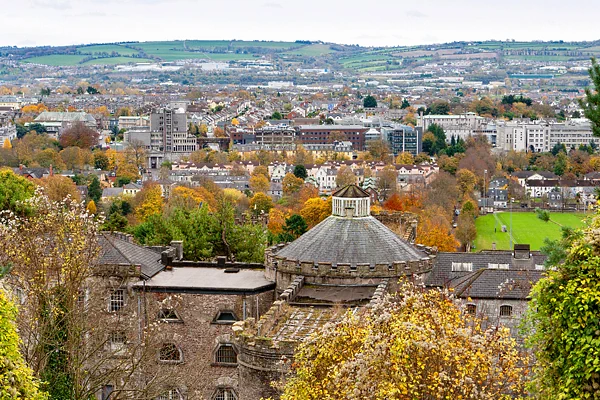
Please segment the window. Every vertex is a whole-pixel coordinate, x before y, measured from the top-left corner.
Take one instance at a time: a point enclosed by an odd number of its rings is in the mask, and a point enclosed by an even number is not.
[[[178,389],[171,389],[156,398],[155,400],[183,400],[184,398],[180,390]]]
[[[476,305],[474,304],[468,304],[466,308],[466,310],[467,314],[471,315],[475,315],[476,313]]]
[[[215,362],[218,364],[237,364],[237,354],[232,344],[220,344],[215,355]]]
[[[216,395],[212,398],[215,400],[236,400],[237,398],[233,390],[228,388],[219,388],[215,394]]]
[[[125,303],[125,293],[124,289],[116,289],[111,292],[109,306],[109,311],[111,312],[115,312],[120,310],[124,307]]]
[[[167,362],[183,362],[183,356],[181,350],[173,343],[164,343],[161,348],[159,352],[159,360]]]
[[[113,385],[104,385],[102,388],[101,400],[109,400],[109,398],[110,398],[114,388]]]
[[[215,318],[214,322],[216,323],[227,324],[232,324],[237,321],[238,321],[238,319],[232,311],[219,311],[219,312]]]
[[[116,354],[122,354],[125,350],[126,337],[125,333],[121,331],[111,332],[109,335],[109,341],[110,351]]]
[[[174,309],[161,309],[158,314],[158,319],[167,322],[182,322],[178,315]]]
[[[500,316],[503,317],[507,317],[512,315],[512,306],[508,305],[502,305],[500,308]]]

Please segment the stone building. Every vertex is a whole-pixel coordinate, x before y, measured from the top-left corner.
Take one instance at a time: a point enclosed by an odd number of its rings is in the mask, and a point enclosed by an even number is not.
[[[399,278],[405,276],[416,277],[432,268],[432,258],[426,252],[403,240],[376,219],[370,215],[370,195],[353,184],[334,192],[332,202],[332,215],[290,244],[274,246],[266,251],[265,274],[268,280],[275,282],[278,299],[267,313],[258,319],[252,318],[235,323],[233,327],[239,352],[238,357],[239,400],[251,400],[278,395],[269,383],[279,380],[287,370],[297,344],[304,338],[328,322],[341,317],[347,309],[367,306],[376,302],[387,292],[396,290]]]

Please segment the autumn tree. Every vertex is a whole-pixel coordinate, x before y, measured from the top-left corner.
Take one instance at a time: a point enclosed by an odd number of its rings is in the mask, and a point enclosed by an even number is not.
[[[161,213],[163,205],[163,201],[161,187],[155,183],[149,182],[144,184],[144,187],[135,196],[134,203],[135,201],[135,216],[142,222],[152,215]]]
[[[64,149],[59,153],[60,158],[64,164],[66,168],[71,170],[82,169],[92,161],[92,156],[89,150],[85,149],[76,146],[72,146]]]
[[[289,197],[299,192],[304,183],[303,179],[297,177],[292,173],[287,173],[284,177],[282,183],[282,190],[284,195]]]
[[[147,161],[148,153],[145,145],[143,141],[139,140],[130,140],[127,145],[125,153],[126,157],[128,163],[133,164],[139,169],[141,169],[147,166]]]
[[[269,232],[272,237],[276,237],[283,232],[283,227],[285,224],[286,214],[281,210],[276,208],[272,208],[269,212],[269,218],[267,226]]]
[[[309,229],[315,226],[326,218],[330,216],[332,211],[332,198],[328,197],[326,201],[318,197],[307,199],[300,211],[300,215],[303,217],[307,224]]]
[[[456,173],[457,178],[457,182],[460,192],[461,197],[469,196],[473,193],[475,186],[477,182],[477,177],[470,171],[466,169],[461,169]]]
[[[253,192],[258,193],[267,193],[270,188],[270,182],[268,178],[261,174],[257,174],[250,177],[249,182],[250,188]]]
[[[336,183],[337,189],[351,184],[356,184],[357,178],[352,169],[346,165],[342,165],[338,170],[336,176]]]
[[[395,160],[396,164],[406,164],[411,165],[415,163],[415,162],[414,158],[412,154],[407,152],[402,152],[400,153],[399,153]]]
[[[482,321],[464,314],[448,293],[440,291],[424,291],[408,283],[402,283],[397,294],[386,297],[376,305],[347,313],[341,319],[324,327],[303,341],[295,353],[292,373],[283,388],[282,400],[377,399],[446,399],[450,398],[497,399],[521,398],[524,394],[524,384],[527,377],[528,361],[522,354],[507,328],[484,329]]]
[[[373,160],[382,161],[387,161],[390,155],[390,149],[388,144],[382,139],[377,139],[379,140],[374,140],[368,141],[366,145],[368,151],[370,155]]]
[[[59,139],[61,146],[66,147],[76,146],[84,149],[88,149],[98,144],[99,136],[97,131],[88,127],[81,122],[77,122],[67,129],[62,132]]]
[[[272,198],[261,192],[257,192],[250,200],[249,207],[252,212],[256,215],[267,214],[273,206]]]
[[[400,211],[404,210],[404,205],[401,198],[399,194],[395,193],[387,199],[383,204],[383,207],[388,210],[396,211]]]
[[[44,192],[52,201],[61,201],[68,197],[69,197],[75,201],[81,201],[80,194],[73,180],[65,176],[59,175],[54,175],[35,180],[38,185],[44,188]]]

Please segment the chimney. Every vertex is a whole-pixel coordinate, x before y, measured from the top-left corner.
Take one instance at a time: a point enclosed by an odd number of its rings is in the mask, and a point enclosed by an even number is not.
[[[224,256],[218,256],[217,259],[217,267],[220,268],[224,268],[226,263],[226,257]]]
[[[182,260],[183,258],[183,241],[180,240],[176,241],[175,240],[170,242],[170,246],[174,248],[175,250],[175,260]]]
[[[49,169],[49,176],[53,176],[53,168],[52,164],[50,164]]]
[[[23,169],[23,164],[19,164],[19,171],[22,171]]]
[[[496,250],[496,243],[494,242],[492,242],[491,247],[492,245],[492,250]]]

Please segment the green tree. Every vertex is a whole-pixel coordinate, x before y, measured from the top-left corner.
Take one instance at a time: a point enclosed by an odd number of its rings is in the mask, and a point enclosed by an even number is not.
[[[90,181],[88,185],[88,197],[92,200],[97,204],[99,204],[101,199],[102,193],[102,188],[101,188],[99,179],[97,176],[93,175],[90,180]]]
[[[308,175],[305,166],[300,164],[301,165],[296,165],[294,168],[293,174],[298,178],[300,178],[304,180],[306,179]]]
[[[281,120],[283,118],[280,112],[276,111],[271,115],[271,119],[277,120]]]
[[[399,108],[404,109],[405,109],[411,106],[410,105],[410,104],[407,99],[403,99],[402,104],[401,102],[401,107]]]
[[[600,66],[594,56],[591,60],[592,64],[588,71],[594,88],[585,88],[585,99],[579,100],[579,104],[583,108],[584,116],[590,120],[592,125],[592,129],[594,136],[600,136]]]
[[[257,192],[250,200],[249,205],[250,210],[256,215],[267,214],[273,206],[272,198],[261,192]]]
[[[33,376],[33,371],[28,367],[19,351],[19,346],[21,341],[17,333],[15,321],[17,317],[17,307],[9,300],[8,300],[4,291],[0,289],[0,366],[0,399],[37,400],[47,399],[47,395],[39,390],[39,383]]]
[[[431,114],[432,115],[448,115],[450,112],[450,104],[444,101],[436,101],[429,107],[427,109],[425,113],[427,115]]]
[[[23,177],[16,175],[11,169],[0,169],[0,210],[11,210],[20,213],[26,211],[26,206],[18,203],[32,196],[35,190],[35,185],[30,181]]]
[[[600,240],[597,232],[600,225],[600,214],[596,214],[587,227],[576,231],[563,232],[563,240],[558,243],[545,242],[544,251],[551,249],[546,265],[547,269],[544,277],[536,284],[531,293],[531,300],[525,326],[529,335],[526,343],[533,350],[536,360],[533,379],[530,390],[538,399],[600,399],[600,334],[599,329],[600,315]]]
[[[303,234],[308,230],[308,226],[306,222],[302,216],[298,214],[294,214],[286,219],[283,228],[283,232],[279,236],[279,242],[290,242],[294,240]]]
[[[93,155],[94,159],[94,167],[97,169],[103,170],[103,171],[108,169],[109,167],[109,160],[105,153],[101,151],[94,151]]]
[[[377,101],[374,96],[370,95],[367,95],[363,100],[363,107],[366,108],[373,108],[377,107]]]

